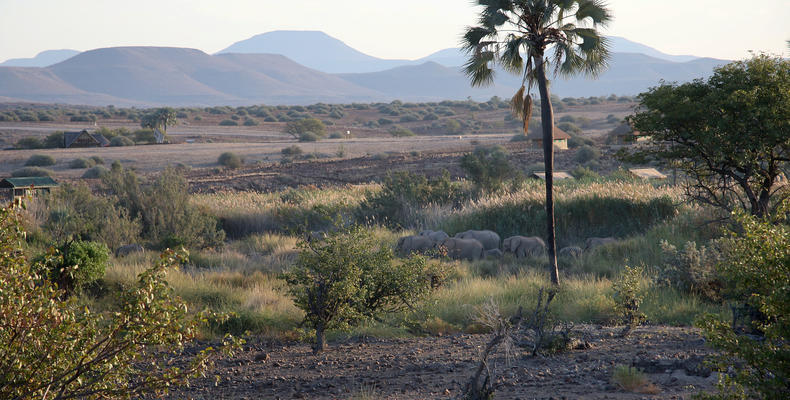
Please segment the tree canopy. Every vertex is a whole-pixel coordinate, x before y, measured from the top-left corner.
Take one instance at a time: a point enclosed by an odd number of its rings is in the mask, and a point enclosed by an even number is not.
[[[786,180],[790,158],[790,61],[765,55],[757,55],[748,60],[734,62],[718,68],[708,80],[700,79],[680,85],[664,83],[640,95],[640,104],[636,113],[628,118],[635,129],[652,137],[652,144],[629,153],[626,158],[655,161],[678,168],[687,175],[686,192],[692,198],[727,211],[741,208],[756,216],[769,216],[779,199],[787,196]]]

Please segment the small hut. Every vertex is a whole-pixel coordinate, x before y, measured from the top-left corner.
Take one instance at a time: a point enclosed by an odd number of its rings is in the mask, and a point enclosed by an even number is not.
[[[561,150],[568,150],[568,141],[571,137],[571,136],[559,128],[555,126],[554,129],[554,148]],[[543,144],[542,145],[543,138],[542,131],[536,131],[529,134],[527,138],[529,140],[533,147],[542,148]]]
[[[660,180],[666,179],[668,177],[654,168],[634,168],[629,170],[630,173],[640,178],[647,180],[655,179]]]
[[[64,148],[74,148],[97,147],[106,147],[110,145],[109,140],[99,133],[90,134],[86,129],[79,132],[64,132]]]
[[[560,171],[554,171],[553,176],[554,180],[573,180],[574,178],[569,173]],[[545,180],[546,176],[545,172],[535,172],[530,175],[531,178],[536,179]]]
[[[51,188],[57,187],[58,183],[50,177],[17,177],[15,178],[5,178],[0,181],[0,190],[3,194],[4,201],[17,201],[28,196],[33,196],[40,192],[49,192]]]

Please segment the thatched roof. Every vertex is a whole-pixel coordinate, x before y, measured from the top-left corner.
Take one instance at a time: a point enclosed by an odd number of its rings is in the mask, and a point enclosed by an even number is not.
[[[634,168],[628,170],[636,176],[645,179],[665,179],[668,177],[654,168]]]
[[[86,129],[78,132],[64,132],[64,147],[67,148],[71,147],[78,138],[84,135],[90,141],[94,142],[96,146],[103,147],[109,146],[110,141],[102,135],[98,133],[88,133]]]
[[[575,179],[571,175],[566,172],[558,171],[554,171],[553,174],[553,178],[556,180],[571,179]],[[546,175],[545,172],[535,172],[530,175],[531,178],[545,180]]]
[[[572,137],[561,129],[555,126],[554,129],[554,140],[566,140]],[[542,131],[536,131],[538,132],[533,132],[528,135],[528,139],[533,140],[543,140]]]
[[[46,188],[57,187],[59,184],[50,177],[18,177],[16,178],[7,178],[0,180],[0,188],[28,188],[32,186],[36,188]]]

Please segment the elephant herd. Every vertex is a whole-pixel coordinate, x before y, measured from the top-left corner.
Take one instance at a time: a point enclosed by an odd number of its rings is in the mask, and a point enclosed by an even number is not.
[[[544,241],[538,237],[513,236],[506,238],[502,241],[497,233],[489,230],[470,230],[458,233],[452,237],[442,231],[425,230],[416,235],[401,237],[397,243],[397,251],[404,256],[413,253],[424,253],[434,250],[444,249],[448,257],[455,259],[477,260],[488,258],[501,258],[505,253],[509,253],[517,258],[534,257],[540,257],[546,253],[546,246]],[[578,259],[584,251],[616,241],[613,237],[606,238],[590,238],[586,240],[584,249],[576,246],[563,247],[558,253],[559,258]]]

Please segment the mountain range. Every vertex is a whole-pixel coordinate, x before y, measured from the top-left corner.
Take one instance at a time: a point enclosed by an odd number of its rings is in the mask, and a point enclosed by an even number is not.
[[[312,31],[274,31],[238,42],[213,55],[194,49],[166,47],[112,47],[78,53],[72,50],[45,52],[28,61],[10,60],[0,66],[0,101],[24,101],[94,105],[141,106],[196,106],[219,105],[339,103],[401,100],[406,101],[432,101],[473,98],[481,100],[494,96],[509,97],[520,84],[520,78],[499,71],[493,85],[485,88],[471,88],[460,67],[466,56],[458,49],[446,49],[417,60],[386,60],[367,55],[324,33]],[[552,92],[560,96],[584,97],[614,94],[633,95],[658,84],[660,80],[681,82],[710,75],[714,67],[728,61],[688,56],[673,56],[623,38],[612,37],[611,42],[613,51],[610,68],[596,80],[579,77],[567,80],[557,79],[552,82]]]

